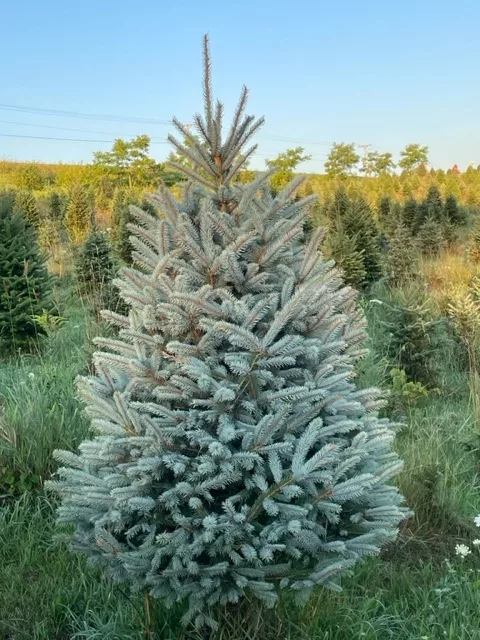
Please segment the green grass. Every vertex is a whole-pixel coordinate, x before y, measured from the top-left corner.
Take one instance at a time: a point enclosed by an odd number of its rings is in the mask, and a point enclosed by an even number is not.
[[[438,640],[480,640],[479,610],[480,592],[480,551],[475,550],[464,561],[455,555],[455,543],[470,543],[480,532],[473,524],[473,517],[480,512],[480,457],[478,432],[469,398],[468,377],[456,363],[454,351],[442,354],[441,395],[432,394],[408,411],[407,423],[398,433],[396,445],[406,464],[398,482],[415,514],[402,532],[397,543],[384,551],[383,557],[367,561],[345,580],[342,594],[319,591],[304,608],[298,609],[287,599],[273,612],[265,612],[247,603],[239,613],[223,612],[221,629],[211,636],[211,640],[271,639],[310,640]],[[0,640],[132,639],[206,638],[193,632],[187,635],[179,626],[180,611],[166,611],[160,603],[152,603],[151,635],[147,635],[143,599],[113,584],[55,539],[55,503],[42,490],[43,481],[53,473],[52,451],[57,447],[74,448],[90,431],[75,395],[74,377],[85,368],[89,349],[84,346],[99,327],[91,322],[79,300],[64,293],[61,311],[67,320],[63,328],[49,338],[41,355],[18,358],[0,364]],[[385,384],[388,377],[382,346],[381,318],[374,305],[367,305],[372,352],[360,366],[359,379],[362,385]]]

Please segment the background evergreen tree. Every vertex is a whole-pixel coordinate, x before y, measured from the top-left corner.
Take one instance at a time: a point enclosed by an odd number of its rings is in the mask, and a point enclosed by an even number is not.
[[[432,217],[429,217],[421,227],[418,235],[419,245],[423,254],[431,257],[437,255],[445,246],[444,230],[441,224]]]
[[[90,233],[78,254],[76,262],[76,272],[79,283],[83,289],[88,291],[92,289],[98,290],[103,287],[112,280],[115,272],[115,267],[108,240],[103,232],[94,229]]]
[[[444,210],[444,215],[447,221],[453,226],[463,226],[466,222],[466,212],[464,207],[460,207],[457,198],[453,194],[449,194],[445,199]]]
[[[417,230],[416,227],[418,216],[418,205],[417,201],[413,198],[408,198],[405,202],[403,209],[403,214],[402,218],[404,223],[411,232],[413,233]]]
[[[416,210],[416,215],[413,224],[412,230],[414,235],[418,234],[423,226],[429,219],[428,210],[428,206],[425,200],[418,203]],[[437,224],[437,221],[434,219],[431,220]]]
[[[23,216],[28,223],[38,229],[40,222],[40,214],[35,197],[31,190],[23,189],[17,191],[15,196],[14,209],[15,212]]]
[[[335,191],[333,199],[326,202],[326,211],[325,209],[326,216],[332,220],[335,220],[339,217],[342,221],[351,207],[351,200],[345,188],[342,186]]]
[[[201,142],[188,148],[171,136],[172,145],[202,171],[183,169],[191,181],[178,203],[166,189],[155,197],[164,220],[133,207],[138,224],[135,230],[135,263],[139,269],[125,268],[119,284],[125,301],[132,307],[128,317],[108,312],[105,317],[121,330],[117,338],[97,339],[96,374],[79,384],[97,435],[81,445],[79,454],[58,451],[59,480],[49,485],[61,494],[60,522],[74,526],[73,544],[115,577],[172,605],[183,601],[188,607],[184,623],[212,624],[212,606],[234,606],[246,597],[274,606],[280,590],[290,590],[303,602],[318,584],[335,588],[342,573],[395,538],[400,521],[406,516],[401,497],[391,481],[402,466],[391,449],[393,429],[388,420],[377,418],[382,402],[379,390],[358,390],[352,380],[356,360],[363,354],[365,320],[351,288],[344,286],[337,270],[319,258],[318,249],[323,233],[317,230],[306,248],[302,248],[303,223],[312,199],[294,200],[298,179],[272,198],[268,172],[246,186],[234,180],[256,147],[242,149],[263,122],[244,115],[247,94],[244,90],[229,133],[222,138],[222,105],[212,103],[208,46],[205,40],[205,117],[194,116]],[[179,121],[173,120],[183,139],[191,134]]]
[[[366,281],[366,273],[364,261],[363,251],[357,249],[358,244],[356,237],[353,237],[345,232],[342,222],[338,220],[335,226],[328,235],[326,250],[328,254],[335,262],[341,271],[345,282],[350,285],[358,289],[362,288]]]
[[[475,264],[480,264],[480,217],[476,222],[475,226],[468,239],[467,244],[467,251],[468,257],[471,262]]]
[[[405,225],[399,224],[391,238],[389,248],[387,266],[387,273],[389,281],[395,285],[400,285],[414,278],[418,273],[418,256],[413,238]]]
[[[389,215],[384,224],[384,230],[389,237],[393,236],[397,230],[398,226],[403,224],[403,208],[400,202],[394,202],[390,209]]]
[[[65,220],[65,225],[71,241],[75,244],[81,244],[88,234],[92,224],[93,210],[91,201],[88,193],[84,186],[77,184],[72,187],[70,192],[66,207]]]
[[[1,193],[0,198],[0,350],[10,352],[26,349],[32,344],[32,340],[44,330],[34,322],[33,316],[40,316],[44,310],[49,311],[53,310],[52,289],[52,280],[47,271],[44,258],[39,251],[36,233],[33,226],[29,224],[15,208],[16,204],[10,196]]]
[[[377,213],[378,221],[382,229],[386,226],[385,225],[390,218],[390,213],[393,203],[391,196],[387,195],[381,198],[378,203],[377,209]]]
[[[379,242],[379,236],[371,208],[367,202],[362,196],[358,196],[357,198],[353,199],[343,219],[343,224],[345,229],[350,236],[355,239],[356,250],[362,253],[363,262],[365,271],[365,280],[368,285],[378,280],[382,275],[382,260]]]
[[[367,286],[382,276],[382,260],[380,246],[380,238],[371,207],[365,199],[360,195],[350,198],[344,188],[337,189],[333,200],[330,204],[326,215],[330,220],[329,245],[331,245],[331,255],[337,254],[337,259],[345,260],[346,256],[350,256],[341,267],[345,269],[346,278],[350,282],[356,282],[363,272],[363,284]],[[364,266],[359,271],[356,266],[360,256]],[[348,241],[343,238],[344,234],[351,239]],[[347,267],[347,263],[352,264],[351,268]]]
[[[76,261],[76,274],[81,293],[87,296],[92,303],[96,311],[106,308],[118,309],[119,301],[117,291],[112,282],[118,269],[113,258],[111,248],[106,234],[94,228],[90,233],[78,254]]]
[[[440,190],[436,184],[432,184],[429,188],[423,204],[426,212],[426,216],[441,225],[445,222],[444,206]]]
[[[431,301],[427,298],[425,288],[420,284],[411,284],[396,290],[393,294],[391,302],[387,307],[388,313],[384,325],[388,332],[387,350],[393,366],[397,366],[405,371],[409,380],[417,381],[427,386],[435,386],[438,381],[438,355],[443,347],[446,339],[445,326],[444,320],[435,317],[431,305]]]
[[[62,197],[56,192],[54,191],[50,193],[47,202],[48,217],[55,223],[60,224],[64,221],[65,208],[65,204]]]

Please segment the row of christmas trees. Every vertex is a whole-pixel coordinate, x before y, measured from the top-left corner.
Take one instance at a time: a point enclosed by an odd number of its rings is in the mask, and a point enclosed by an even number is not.
[[[343,271],[345,282],[362,290],[383,277],[394,283],[400,284],[418,273],[418,259],[420,254],[434,255],[454,240],[467,221],[467,212],[451,194],[443,201],[437,187],[433,184],[422,202],[410,198],[403,204],[387,196],[380,199],[375,211],[359,193],[350,195],[342,188],[320,206],[320,221],[327,229],[325,251]],[[38,233],[41,240],[46,234],[52,242],[71,241],[76,247],[76,271],[80,288],[99,293],[97,305],[114,306],[120,302],[111,283],[121,264],[130,264],[132,247],[130,241],[131,205],[139,206],[144,210],[154,214],[153,205],[144,197],[132,191],[116,189],[112,206],[112,225],[108,236],[97,228],[94,212],[86,190],[78,186],[66,200],[56,193],[52,193],[45,207],[38,206],[32,194],[24,191],[6,192],[2,195],[3,224],[6,224],[5,212],[9,210],[15,221],[9,232],[5,231],[2,236],[6,241],[1,243],[4,263],[24,262],[30,265],[36,260],[43,265],[43,259],[33,257],[36,251],[32,234]],[[35,300],[38,295],[39,284],[32,288],[32,273],[29,282],[25,284],[27,291],[24,307],[27,313],[25,336],[37,335],[39,329],[31,322],[31,317],[42,312]],[[469,255],[476,262],[480,256],[480,231],[472,233]],[[24,254],[6,240],[15,228],[16,237],[26,235]],[[3,313],[12,315],[13,297],[4,293]],[[4,343],[8,331],[4,328],[2,332]],[[21,346],[23,339],[16,338],[15,343]],[[18,324],[23,314],[16,314]],[[43,308],[48,309],[50,305],[44,301]],[[35,276],[44,272],[40,269]],[[16,271],[21,270],[17,263]]]
[[[412,198],[402,203],[387,196],[381,198],[376,209],[372,208],[363,196],[358,194],[349,195],[345,189],[340,188],[333,197],[320,206],[319,219],[327,228],[327,251],[342,269],[347,282],[358,288],[363,288],[384,277],[399,283],[415,273],[418,255],[436,255],[444,247],[455,242],[461,229],[465,227],[468,217],[468,211],[459,205],[455,197],[449,194],[444,202],[437,187],[432,184],[425,199],[419,202]]]

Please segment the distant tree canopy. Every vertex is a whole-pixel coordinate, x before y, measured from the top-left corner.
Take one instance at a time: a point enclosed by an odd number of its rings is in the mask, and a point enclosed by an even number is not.
[[[361,171],[368,176],[379,176],[383,174],[390,174],[396,166],[393,161],[391,152],[380,153],[376,151],[371,151],[362,160],[362,166]]]
[[[130,140],[116,139],[110,152],[94,152],[94,166],[100,169],[118,185],[131,187],[138,186],[147,186],[157,183],[164,177],[165,171],[163,165],[157,162],[149,155],[151,139],[148,135],[140,135]]]
[[[355,152],[355,143],[334,143],[325,163],[325,169],[328,176],[335,177],[345,177],[352,174],[360,159],[360,156]]]
[[[287,149],[284,153],[280,153],[274,160],[266,160],[267,168],[278,168],[278,170],[272,178],[270,184],[274,191],[279,191],[283,188],[293,179],[295,171],[300,163],[307,161],[311,159],[311,155],[306,155],[303,147],[300,146],[293,149]]]
[[[413,143],[409,143],[400,154],[401,158],[398,164],[400,168],[407,172],[413,171],[419,168],[420,166],[428,164],[428,147]]]

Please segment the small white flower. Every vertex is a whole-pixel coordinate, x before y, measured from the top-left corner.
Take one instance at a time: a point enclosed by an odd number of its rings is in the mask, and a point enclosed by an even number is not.
[[[479,546],[480,544],[480,539],[476,539],[474,540],[473,540],[472,544],[475,546]]]
[[[478,515],[474,518],[474,522],[477,527],[480,527],[480,514]]]
[[[343,529],[339,531],[339,535],[343,537],[347,537],[348,535],[348,531]]]
[[[471,549],[470,551],[469,547],[464,544],[456,544],[455,549],[456,555],[458,555],[464,558],[471,554]]]
[[[35,374],[32,372],[31,371],[28,375],[29,378],[33,380],[35,378]]]

